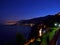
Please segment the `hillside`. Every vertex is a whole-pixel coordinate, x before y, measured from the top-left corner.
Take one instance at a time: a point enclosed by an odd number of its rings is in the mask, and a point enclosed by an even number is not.
[[[44,17],[40,17],[27,20],[22,20],[17,22],[21,25],[24,24],[34,24],[38,23],[36,24],[40,23],[44,23],[49,25],[52,24],[56,22],[60,22],[60,13],[58,13],[54,15],[49,15]]]

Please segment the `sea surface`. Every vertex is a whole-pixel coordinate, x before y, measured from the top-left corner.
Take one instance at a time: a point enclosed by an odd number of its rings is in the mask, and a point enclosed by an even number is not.
[[[16,40],[16,33],[20,33],[21,34],[27,39],[29,32],[31,28],[27,26],[10,26],[0,25],[0,45],[17,45]]]

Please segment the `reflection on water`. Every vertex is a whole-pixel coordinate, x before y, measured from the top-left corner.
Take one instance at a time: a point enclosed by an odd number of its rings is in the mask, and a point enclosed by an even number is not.
[[[17,32],[21,34],[23,34],[23,36],[27,39],[29,33],[31,29],[30,27],[26,26],[27,27],[23,26],[17,26]]]

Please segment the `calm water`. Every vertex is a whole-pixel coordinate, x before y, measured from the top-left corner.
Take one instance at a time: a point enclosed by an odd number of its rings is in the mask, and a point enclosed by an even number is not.
[[[0,25],[0,43],[1,41],[0,45],[17,45],[16,42],[16,33],[19,33],[22,34],[27,40],[28,34],[31,28],[30,27],[18,26],[6,26]]]
[[[29,33],[31,29],[30,27],[26,26],[27,27],[23,26],[17,26],[17,32],[23,34],[23,36],[27,39]]]

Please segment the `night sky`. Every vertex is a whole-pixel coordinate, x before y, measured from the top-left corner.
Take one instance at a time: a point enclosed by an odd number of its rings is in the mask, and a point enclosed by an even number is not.
[[[29,19],[37,17],[45,16],[51,14],[55,14],[60,11],[60,0],[0,0],[0,5],[1,3],[0,7],[1,5],[0,10],[0,22],[2,22],[8,20],[20,20]]]

